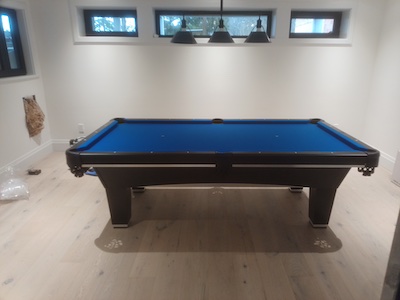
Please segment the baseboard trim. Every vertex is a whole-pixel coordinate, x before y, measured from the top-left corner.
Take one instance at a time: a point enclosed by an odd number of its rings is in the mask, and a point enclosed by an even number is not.
[[[381,151],[380,154],[379,168],[380,167],[382,167],[386,169],[391,172],[392,172],[395,165],[395,157],[393,157]]]
[[[49,140],[37,147],[23,155],[11,162],[1,168],[0,169],[0,174],[4,173],[9,167],[11,167],[15,170],[20,171],[25,170],[32,167],[35,163],[43,159],[54,151],[53,148],[53,141]]]
[[[70,147],[69,140],[61,139],[54,139],[52,140],[53,148],[54,152],[60,152],[65,151]]]

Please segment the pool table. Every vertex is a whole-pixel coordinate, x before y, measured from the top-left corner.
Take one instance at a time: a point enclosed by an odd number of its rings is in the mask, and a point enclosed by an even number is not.
[[[81,178],[90,167],[94,169],[106,191],[111,217],[111,221],[114,227],[128,227],[131,216],[131,196],[132,188],[169,184],[191,184],[195,183],[208,184],[255,184],[278,185],[293,187],[309,187],[309,220],[314,227],[326,227],[329,221],[336,191],[351,168],[355,167],[366,176],[371,175],[379,160],[379,151],[358,140],[320,119],[277,120],[271,119],[244,120],[226,119],[193,120],[177,119],[133,119],[117,118],[111,120],[88,136],[76,143],[66,151],[67,164],[74,175]]]

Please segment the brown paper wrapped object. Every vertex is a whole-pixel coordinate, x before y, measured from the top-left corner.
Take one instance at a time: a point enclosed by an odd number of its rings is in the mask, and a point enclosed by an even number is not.
[[[26,124],[29,134],[30,137],[33,137],[37,135],[43,130],[44,126],[44,122],[45,116],[37,102],[34,95],[31,96],[23,98],[26,117]]]

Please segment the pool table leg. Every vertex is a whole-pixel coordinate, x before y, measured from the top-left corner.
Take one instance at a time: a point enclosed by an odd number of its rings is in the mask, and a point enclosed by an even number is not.
[[[131,188],[106,188],[107,197],[111,216],[111,221],[114,228],[128,227],[131,216]]]
[[[310,188],[309,201],[309,216],[310,222],[313,227],[327,227],[328,225],[332,208],[336,192],[336,188]]]

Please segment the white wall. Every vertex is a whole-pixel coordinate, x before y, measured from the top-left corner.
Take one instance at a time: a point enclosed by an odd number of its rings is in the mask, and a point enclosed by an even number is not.
[[[40,68],[36,48],[35,37],[33,31],[29,30],[26,36],[30,42],[30,51],[26,51],[27,67],[30,75],[19,77],[0,79],[0,174],[4,171],[7,166],[11,166],[20,165],[20,167],[30,167],[30,163],[27,165],[23,164],[27,157],[31,157],[35,159],[39,159],[52,151],[49,124],[42,77],[40,75]],[[36,100],[46,116],[44,129],[40,135],[34,138],[30,138],[26,127],[24,106],[22,98],[31,95],[36,95]],[[4,6],[16,9],[24,12],[22,16],[25,24],[29,28],[33,27],[29,7],[27,3],[16,1],[0,0],[0,6]]]
[[[71,23],[70,3],[108,3],[104,1],[66,0],[31,0],[33,25],[43,78],[47,112],[53,141],[65,141],[78,135],[77,124],[84,123],[88,133],[114,117],[163,118],[306,118],[319,117],[339,126],[343,130],[377,146],[382,146],[382,151],[392,156],[393,143],[376,143],[372,130],[365,130],[365,119],[368,112],[368,105],[375,106],[374,98],[369,104],[370,88],[374,71],[385,1],[379,0],[327,1],[232,1],[231,8],[277,8],[277,33],[271,44],[264,46],[215,46],[203,45],[189,46],[175,45],[152,38],[154,31],[153,7],[213,7],[213,1],[199,2],[193,0],[180,4],[174,0],[160,2],[121,0],[117,2],[137,6],[139,14],[140,43],[134,44],[74,44],[73,27]],[[288,17],[291,7],[312,7],[317,6],[322,8],[349,5],[353,8],[351,18],[350,43],[346,45],[310,45],[293,43],[287,39]],[[229,8],[229,1],[224,1],[225,9]],[[7,156],[5,162],[13,159]]]
[[[87,130],[93,130],[110,118],[117,116],[129,117],[224,118],[232,117],[251,118],[299,118],[320,117],[337,124],[354,135],[361,136],[368,91],[379,32],[380,0],[360,1],[354,16],[356,23],[353,44],[349,46],[295,46],[282,43],[268,45],[264,47],[186,46],[165,44],[115,45],[82,44],[74,45],[71,30],[69,7],[66,0],[39,0],[33,6],[35,24],[40,40],[42,68],[45,78],[52,133],[54,139],[66,139],[76,135],[77,123],[85,123]],[[139,24],[153,28],[154,22],[152,17],[146,24]],[[364,20],[368,27],[368,31],[364,29]],[[321,1],[315,1],[322,6]]]
[[[366,127],[365,134],[374,145],[384,151],[383,155],[388,157],[389,161],[393,161],[400,147],[400,86],[399,82],[400,76],[400,32],[400,2],[395,0],[389,0],[387,4],[382,28],[379,41],[379,46],[370,91],[368,110],[365,120]]]
[[[40,149],[44,149],[44,147],[51,147],[50,142],[49,126],[47,120],[45,124],[45,128],[39,136],[34,139],[30,138],[25,123],[25,112],[22,97],[34,94],[41,108],[47,117],[46,106],[44,99],[44,94],[42,84],[40,79],[27,80],[27,81],[4,84],[0,84],[0,150],[0,167],[4,167],[12,162],[18,163],[25,155],[32,155]]]

